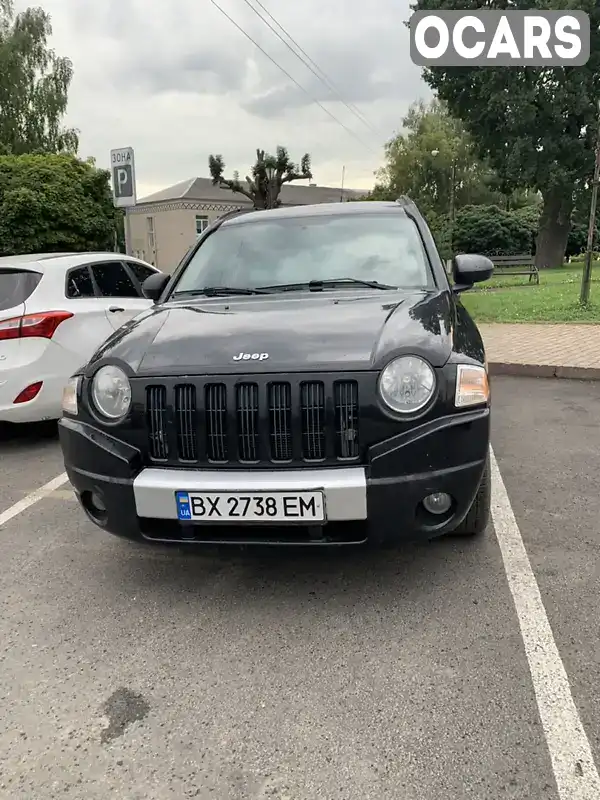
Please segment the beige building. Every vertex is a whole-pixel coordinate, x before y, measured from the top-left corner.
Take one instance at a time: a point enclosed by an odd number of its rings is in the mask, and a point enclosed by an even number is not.
[[[243,195],[215,186],[210,178],[196,178],[181,183],[139,200],[136,206],[129,209],[130,220],[131,254],[147,261],[163,271],[171,273],[205,228],[223,214],[239,208],[250,208],[251,201]],[[289,206],[331,202],[340,202],[356,198],[365,193],[356,190],[322,187],[316,185],[285,184],[279,197],[283,205]]]

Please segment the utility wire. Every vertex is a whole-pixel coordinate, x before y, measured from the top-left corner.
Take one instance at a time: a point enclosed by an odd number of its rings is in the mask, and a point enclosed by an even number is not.
[[[265,7],[259,0],[253,0],[276,25],[300,52],[303,55],[299,55],[293,48],[270,23],[252,4],[249,0],[243,0],[246,4],[275,34],[283,43],[326,87],[331,93],[336,95],[346,108],[374,133],[378,133],[354,104],[347,103],[340,92],[327,75],[300,46],[286,30]]]
[[[290,80],[305,94],[308,96],[311,101],[317,105],[335,122],[343,128],[346,132],[360,143],[364,147],[375,154],[375,150],[367,144],[335,116],[317,100],[294,78],[248,34],[215,0],[209,0],[213,5],[252,43]]]

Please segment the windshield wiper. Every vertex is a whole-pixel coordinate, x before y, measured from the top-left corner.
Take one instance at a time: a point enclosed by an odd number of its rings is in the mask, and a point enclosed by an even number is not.
[[[249,295],[270,294],[269,288],[236,287],[216,286],[214,287],[206,287],[199,289],[184,290],[172,293],[173,298],[181,297],[206,296],[213,297],[217,296],[242,295]]]
[[[337,278],[318,280],[314,280],[306,282],[284,284],[261,287],[259,288],[270,291],[300,291],[304,290],[315,291],[321,291],[327,287],[334,287],[348,285],[358,285],[381,290],[394,290],[399,288],[392,285],[350,277],[348,278]]]

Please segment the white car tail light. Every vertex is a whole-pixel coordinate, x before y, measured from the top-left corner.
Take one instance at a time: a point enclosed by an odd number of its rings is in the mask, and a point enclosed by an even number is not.
[[[52,339],[53,335],[60,324],[74,315],[70,312],[64,311],[49,311],[9,319],[0,322],[0,341],[33,337],[37,338]]]

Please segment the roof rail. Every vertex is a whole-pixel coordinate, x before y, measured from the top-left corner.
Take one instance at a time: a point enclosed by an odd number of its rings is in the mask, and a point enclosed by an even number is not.
[[[396,199],[395,203],[405,208],[408,208],[414,211],[418,211],[418,207],[412,199],[406,195],[402,195]]]
[[[240,207],[224,213],[218,217],[215,221],[220,223],[226,219],[232,217],[242,214],[251,212],[257,210],[253,208],[248,208]]]

